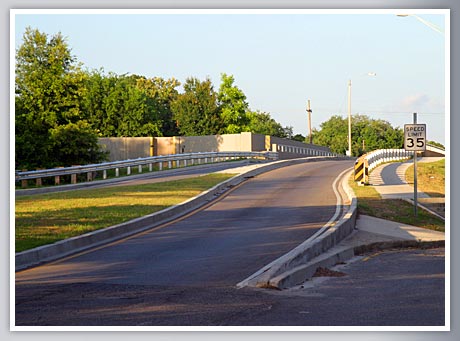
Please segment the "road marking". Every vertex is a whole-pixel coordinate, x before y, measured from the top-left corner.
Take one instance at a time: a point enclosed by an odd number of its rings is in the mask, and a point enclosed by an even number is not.
[[[343,171],[337,176],[332,185],[332,188],[336,197],[336,209],[334,214],[326,224],[321,227],[318,231],[296,247],[263,267],[242,281],[236,284],[236,287],[239,289],[244,287],[248,285],[251,280],[257,277],[267,271],[275,264],[292,252],[297,248],[304,244],[308,243],[312,241],[325,232],[326,230],[335,225],[336,220],[341,211],[342,199],[340,194],[336,188],[337,186],[337,182],[342,178],[345,173],[350,172],[351,167]]]

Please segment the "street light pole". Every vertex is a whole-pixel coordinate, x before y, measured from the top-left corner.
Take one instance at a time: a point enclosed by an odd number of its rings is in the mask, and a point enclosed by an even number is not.
[[[351,135],[351,87],[352,85],[351,80],[349,80],[348,85],[348,156],[352,156],[352,151]]]
[[[422,23],[438,33],[443,35],[443,31],[438,27],[434,24],[425,20],[418,16],[414,14],[397,14],[398,17],[406,17],[411,16],[415,18]]]

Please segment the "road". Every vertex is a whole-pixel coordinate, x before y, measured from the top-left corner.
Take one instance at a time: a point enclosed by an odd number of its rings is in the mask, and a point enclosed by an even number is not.
[[[350,162],[327,161],[287,167],[258,176],[240,186],[216,203],[184,219],[160,228],[92,251],[16,274],[15,326],[213,326],[324,326],[444,326],[445,272],[444,249],[420,250],[400,250],[369,254],[333,269],[343,274],[343,277],[320,277],[308,282],[304,286],[282,291],[251,288],[236,289],[235,284],[310,236],[329,219],[335,209],[335,199],[331,184],[337,174],[350,166]]]
[[[49,307],[53,313],[69,303],[65,296],[71,297],[76,294],[82,299],[75,307],[76,311],[85,311],[93,304],[93,298],[85,298],[86,286],[99,287],[103,291],[96,295],[103,297],[112,294],[122,287],[132,287],[134,298],[137,289],[146,287],[163,292],[165,288],[172,290],[185,287],[192,291],[205,288],[228,288],[234,290],[237,283],[299,244],[313,234],[326,223],[335,212],[337,199],[331,185],[339,173],[353,165],[353,161],[321,161],[285,167],[257,176],[238,187],[219,201],[186,218],[127,239],[50,264],[16,273],[16,325],[59,323],[50,319],[46,312]],[[80,324],[83,316],[75,312],[67,323]],[[30,309],[30,302],[35,302],[36,309]],[[110,313],[105,318],[103,323],[110,321]],[[60,295],[51,294],[57,287]],[[56,303],[55,298],[61,295],[63,299]]]
[[[370,331],[377,326],[388,326],[391,331],[393,326],[408,326],[408,330],[413,330],[414,326],[443,326],[445,322],[445,284],[444,269],[445,263],[444,248],[423,250],[394,250],[364,255],[334,269],[342,277],[317,277],[300,287],[284,291],[251,288],[237,289],[233,286],[221,286],[211,287],[179,285],[117,285],[105,283],[44,283],[19,287],[16,300],[16,325],[68,326],[133,326],[163,328],[170,326],[211,326],[218,330],[226,326],[238,326],[237,330],[246,326],[302,326],[307,329],[316,326],[335,326],[339,331],[341,326],[370,326]]]

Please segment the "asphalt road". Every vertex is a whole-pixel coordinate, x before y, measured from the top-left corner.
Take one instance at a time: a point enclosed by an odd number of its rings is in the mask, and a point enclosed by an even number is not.
[[[423,250],[394,250],[365,255],[333,269],[345,276],[337,277],[317,277],[300,287],[284,291],[251,288],[237,289],[232,286],[211,287],[178,285],[129,285],[100,283],[32,284],[18,287],[16,302],[16,325],[69,326],[152,326],[157,328],[173,326],[178,330],[183,326],[211,326],[218,330],[226,326],[236,326],[240,328],[250,326],[303,326],[307,331],[309,327],[326,326],[338,331],[343,326],[369,326],[371,331],[376,326],[388,327],[391,331],[393,326],[407,326],[411,331],[416,326],[443,326],[445,322],[445,263],[444,248]]]
[[[188,325],[192,321],[187,318],[191,300],[198,299],[197,308],[204,307],[213,315],[213,311],[231,315],[235,308],[230,301],[242,293],[261,294],[250,290],[235,290],[235,284],[299,244],[313,234],[330,219],[336,208],[336,197],[332,188],[332,182],[341,171],[352,166],[352,161],[322,161],[286,167],[253,178],[237,188],[216,203],[186,218],[142,234],[50,264],[16,273],[16,325],[105,325],[109,324],[134,325],[141,323],[136,317],[152,311],[150,325],[165,324]],[[148,308],[138,306],[139,299],[144,303],[143,293],[155,294],[159,301]],[[167,322],[154,320],[155,312],[169,312],[172,319]],[[121,322],[112,307],[115,302],[118,311],[132,311],[126,319]],[[203,319],[200,324],[215,324],[215,321]],[[67,309],[74,310],[72,314],[62,314]],[[140,311],[133,309],[133,301]],[[260,305],[257,300],[249,305]],[[88,316],[98,317],[88,320]],[[280,321],[283,325],[289,321]]]

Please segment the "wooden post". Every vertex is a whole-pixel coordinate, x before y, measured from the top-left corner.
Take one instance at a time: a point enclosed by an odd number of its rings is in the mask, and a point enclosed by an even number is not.
[[[28,186],[28,180],[21,180],[21,187],[23,188],[27,188]],[[22,172],[26,172],[28,170],[24,169],[23,168]]]

